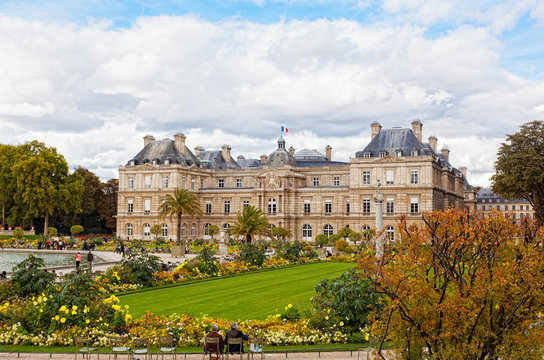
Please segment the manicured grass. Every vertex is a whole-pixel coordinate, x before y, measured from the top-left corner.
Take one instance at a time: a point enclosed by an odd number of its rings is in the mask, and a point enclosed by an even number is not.
[[[351,263],[320,262],[266,272],[252,273],[246,275],[203,282],[119,296],[121,305],[129,305],[131,314],[135,317],[139,317],[148,310],[156,314],[162,314],[183,313],[197,315],[202,313],[215,317],[233,320],[243,320],[250,319],[261,320],[270,315],[283,312],[287,304],[299,305],[302,309],[310,306],[315,287],[320,280],[337,277],[355,265]]]
[[[37,240],[41,238],[41,236],[39,235],[24,235],[22,241],[29,240]],[[15,237],[12,235],[0,235],[0,240],[9,240]]]

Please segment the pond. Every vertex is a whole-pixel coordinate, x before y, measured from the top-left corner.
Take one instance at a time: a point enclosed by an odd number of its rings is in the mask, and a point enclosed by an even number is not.
[[[73,265],[75,266],[74,254],[60,253],[50,253],[32,252],[33,255],[42,258],[45,262],[47,267],[56,267]],[[4,271],[8,272],[12,272],[14,267],[21,262],[27,258],[30,252],[14,252],[0,251],[0,272]],[[82,256],[82,260],[85,258]]]

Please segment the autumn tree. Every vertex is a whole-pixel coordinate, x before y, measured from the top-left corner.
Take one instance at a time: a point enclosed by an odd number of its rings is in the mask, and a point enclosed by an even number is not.
[[[49,148],[37,140],[21,145],[20,158],[12,168],[17,184],[17,190],[15,194],[15,202],[22,205],[28,217],[36,218],[44,215],[44,235],[47,236],[50,215],[59,213],[80,212],[80,199],[83,189],[83,182],[79,174],[69,174],[67,162],[62,155],[57,153],[56,148]]]
[[[496,174],[492,176],[492,190],[507,199],[517,198],[521,198],[526,200],[530,203],[534,210],[536,218],[540,224],[544,224],[544,121],[534,121],[529,123],[522,125],[519,132],[507,136],[506,142],[502,143],[497,155],[498,157],[495,163],[495,168]]]
[[[376,258],[374,254],[362,254],[358,265],[364,276],[372,281],[374,287],[390,299],[372,331],[383,340],[388,338],[399,345],[404,359],[418,359],[422,358],[463,360],[504,359],[541,359],[543,350],[544,326],[540,313],[544,310],[544,259],[542,247],[543,234],[535,227],[530,231],[525,228],[519,228],[497,212],[484,217],[477,213],[450,210],[423,214],[423,226],[408,225],[404,218],[400,223],[398,240],[387,244],[382,257]]]

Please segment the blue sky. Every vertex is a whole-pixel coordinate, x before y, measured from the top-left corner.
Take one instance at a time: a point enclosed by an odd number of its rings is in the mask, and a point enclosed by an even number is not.
[[[288,146],[319,149],[332,144],[334,160],[346,161],[368,143],[370,121],[378,121],[385,127],[408,126],[415,117],[424,123],[424,136],[438,135],[440,146],[450,147],[453,165],[468,167],[469,180],[476,185],[488,185],[497,149],[506,134],[515,132],[523,122],[544,118],[544,0],[156,0],[134,1],[108,0],[1,0],[0,11],[0,143],[18,143],[38,139],[58,148],[73,167],[81,165],[106,178],[116,176],[116,169],[141,149],[141,137],[149,133],[160,139],[181,131],[187,134],[189,147],[218,148],[227,141],[235,154],[254,157],[273,151],[281,124],[289,127]]]

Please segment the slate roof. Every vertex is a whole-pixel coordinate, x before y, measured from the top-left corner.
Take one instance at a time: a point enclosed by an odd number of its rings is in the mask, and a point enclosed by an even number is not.
[[[317,160],[328,161],[328,160],[325,156],[314,149],[301,149],[303,150],[296,151],[294,155],[294,156],[297,161],[302,160]]]
[[[161,140],[156,140],[149,143],[134,157],[126,164],[129,165],[132,161],[135,165],[139,165],[149,163],[164,164],[168,159],[171,164],[199,165],[199,161],[195,155],[185,146],[185,152],[181,153],[176,149],[174,141],[169,139],[165,139]]]
[[[433,155],[434,153],[428,144],[423,144],[418,141],[411,129],[401,128],[393,128],[391,129],[382,129],[363,150],[356,153],[356,157],[360,158],[364,157],[364,153],[370,152],[370,157],[379,157],[379,153],[385,151],[387,155],[396,155],[397,151],[401,151],[403,156],[410,156],[412,151],[417,150],[419,155]]]
[[[204,168],[213,169],[237,169],[241,168],[239,164],[230,156],[230,162],[227,162],[224,158],[221,150],[208,150],[206,151],[201,151],[198,155],[198,159],[200,162],[200,167]]]
[[[247,159],[243,158],[245,159],[237,159],[236,161],[242,169],[243,168],[261,168],[263,167],[260,160],[258,159]]]

